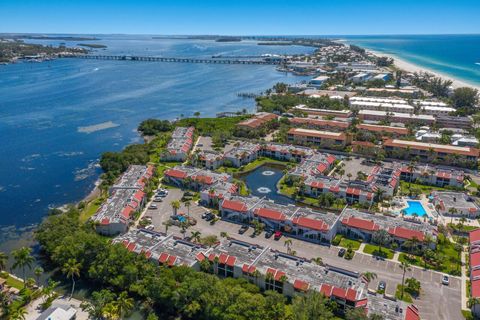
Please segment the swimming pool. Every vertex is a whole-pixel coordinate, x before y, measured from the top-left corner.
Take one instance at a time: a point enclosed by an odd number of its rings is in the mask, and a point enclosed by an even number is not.
[[[411,216],[415,213],[419,216],[423,216],[427,215],[427,213],[424,208],[420,201],[407,201],[407,208],[406,208],[401,211],[404,211],[406,216]]]

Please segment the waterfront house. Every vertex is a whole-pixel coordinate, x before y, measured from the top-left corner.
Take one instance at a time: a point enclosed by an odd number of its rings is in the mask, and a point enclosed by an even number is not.
[[[167,150],[161,156],[162,161],[175,161],[182,162],[186,160],[191,149],[193,144],[194,127],[177,127],[173,132],[170,140],[167,146]]]
[[[287,136],[288,142],[303,145],[315,146],[321,148],[334,149],[338,150],[343,149],[350,144],[351,140],[351,136],[349,134],[336,132],[313,130],[309,129],[297,128],[291,128],[288,132]]]

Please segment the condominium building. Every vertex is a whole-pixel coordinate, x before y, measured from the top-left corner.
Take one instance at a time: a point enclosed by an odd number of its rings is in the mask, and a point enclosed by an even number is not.
[[[113,187],[110,188],[109,197],[96,212],[92,219],[96,224],[96,228],[97,232],[107,235],[113,235],[126,232],[130,224],[134,218],[134,213],[142,210],[146,202],[146,196],[144,189],[149,180],[153,175],[154,168],[145,166],[132,165],[127,170],[116,182]]]
[[[471,219],[477,218],[480,213],[480,207],[476,202],[474,198],[465,193],[460,192],[444,191],[435,191],[431,193],[433,203],[438,212],[444,216],[448,216],[463,217]]]
[[[289,297],[304,294],[311,291],[320,292],[337,304],[339,313],[343,313],[350,309],[363,308],[369,314],[378,314],[390,320],[419,320],[420,316],[416,307],[403,302],[390,300],[381,295],[369,293],[367,280],[358,272],[345,269],[330,265],[321,265],[309,259],[296,256],[259,245],[231,238],[226,238],[210,248],[169,235],[145,230],[136,230],[112,240],[114,245],[122,245],[131,252],[143,255],[155,264],[171,267],[184,265],[199,271],[209,272],[221,277],[243,278],[256,285],[263,290],[274,290]]]
[[[423,161],[427,161],[435,163],[450,164],[457,166],[475,167],[477,164],[480,151],[478,149],[470,147],[461,147],[449,145],[444,145],[395,139],[389,139],[383,142],[383,147],[388,157],[405,159],[410,158],[417,158]]]
[[[315,130],[299,128],[291,128],[288,132],[288,142],[293,143],[304,145],[310,145],[319,147],[323,148],[342,149],[346,147],[351,141],[351,136],[345,133]]]
[[[187,159],[189,151],[192,149],[193,141],[194,127],[177,127],[173,132],[170,140],[167,146],[167,150],[161,155],[161,159],[165,161],[184,161]]]
[[[435,121],[435,117],[430,115],[419,115],[407,113],[389,112],[385,111],[371,110],[360,110],[358,113],[358,118],[364,121],[383,121],[396,122],[405,124],[414,123],[412,124],[432,125]]]

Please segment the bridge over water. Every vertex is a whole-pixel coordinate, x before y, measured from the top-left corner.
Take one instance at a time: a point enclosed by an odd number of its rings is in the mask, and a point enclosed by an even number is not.
[[[117,55],[82,55],[70,56],[66,55],[60,57],[67,58],[85,59],[102,60],[132,61],[151,62],[162,62],[185,63],[194,63],[217,64],[232,64],[255,65],[279,65],[286,62],[284,59],[271,59],[265,58],[260,60],[242,59],[214,59],[192,58],[183,58],[165,57],[143,56]]]

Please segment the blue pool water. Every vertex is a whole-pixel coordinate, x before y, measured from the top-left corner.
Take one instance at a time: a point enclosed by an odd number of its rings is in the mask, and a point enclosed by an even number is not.
[[[411,216],[415,213],[419,216],[424,216],[427,214],[422,204],[418,201],[407,201],[408,207],[402,210],[404,211],[406,216]]]

